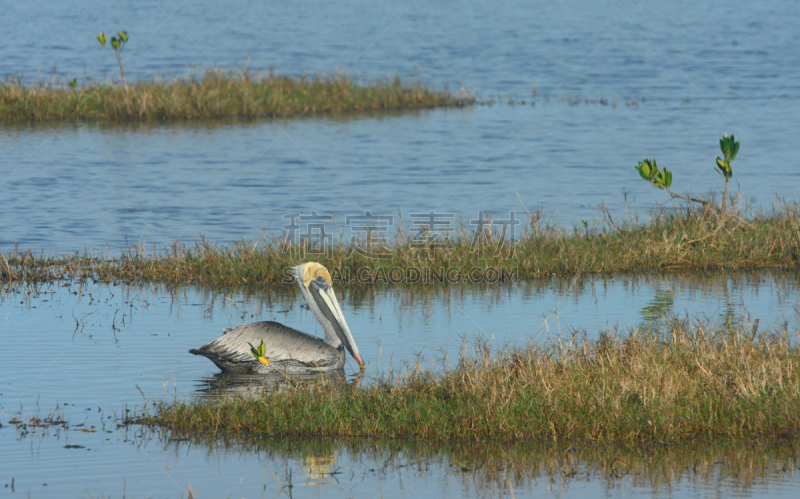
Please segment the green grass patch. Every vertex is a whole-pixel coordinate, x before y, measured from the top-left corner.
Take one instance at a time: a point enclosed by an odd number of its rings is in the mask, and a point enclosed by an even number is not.
[[[493,351],[487,343],[478,342],[471,348],[464,348],[451,366],[447,357],[428,367],[410,365],[401,374],[381,376],[373,383],[363,383],[356,379],[346,383],[301,383],[292,389],[276,390],[251,398],[158,402],[153,413],[141,412],[134,422],[161,426],[177,433],[245,435],[405,438],[473,440],[559,439],[572,438],[599,441],[642,441],[665,442],[702,438],[719,439],[785,438],[800,435],[800,349],[786,330],[754,337],[749,327],[716,328],[674,320],[660,326],[643,327],[624,334],[605,333],[596,341],[574,339],[543,347],[532,344],[526,348]]]
[[[490,282],[583,274],[727,270],[750,268],[797,268],[800,257],[800,205],[782,204],[766,211],[721,214],[712,208],[684,208],[655,211],[649,221],[606,219],[583,227],[565,228],[552,224],[539,212],[529,215],[527,227],[519,229],[513,245],[497,231],[476,232],[463,226],[454,232],[446,245],[438,246],[427,240],[408,236],[409,232],[398,232],[389,244],[372,246],[372,252],[386,254],[388,258],[371,258],[350,250],[350,239],[342,235],[327,254],[311,254],[284,238],[272,238],[223,246],[201,241],[192,246],[177,243],[165,251],[148,250],[144,245],[132,245],[116,255],[81,253],[54,256],[16,249],[0,253],[0,282],[18,281],[41,282],[66,279],[93,279],[103,282],[154,282],[180,285],[191,283],[220,286],[279,285],[294,282],[286,269],[303,261],[317,260],[328,268],[337,284],[441,282]]]
[[[415,80],[403,81],[399,78],[376,80],[366,85],[360,84],[346,74],[293,77],[276,75],[257,76],[245,71],[207,71],[202,78],[139,81],[126,87],[106,84],[86,84],[75,90],[64,84],[42,83],[25,84],[18,78],[7,78],[0,86],[0,122],[102,120],[116,121],[170,119],[289,117],[306,114],[356,112],[465,106],[474,104],[474,97],[454,97],[447,91],[436,91]]]

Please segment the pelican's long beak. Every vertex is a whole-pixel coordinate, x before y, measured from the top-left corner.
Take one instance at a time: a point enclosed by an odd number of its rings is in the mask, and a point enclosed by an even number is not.
[[[353,357],[360,367],[364,367],[364,363],[352,336],[343,314],[340,308],[332,287],[318,280],[313,280],[308,287],[311,295],[327,320],[331,323],[337,335],[348,351]]]

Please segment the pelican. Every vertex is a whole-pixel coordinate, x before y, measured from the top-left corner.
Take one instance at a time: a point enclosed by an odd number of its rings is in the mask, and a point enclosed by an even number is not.
[[[325,336],[324,340],[275,322],[267,321],[244,324],[231,329],[225,327],[223,335],[197,349],[190,349],[189,353],[205,356],[224,372],[251,373],[272,373],[276,371],[291,373],[329,372],[341,369],[345,362],[345,347],[363,370],[364,364],[335,296],[330,275],[325,267],[314,261],[291,268],[309,308],[321,325]],[[253,351],[258,351],[260,359],[255,357]]]

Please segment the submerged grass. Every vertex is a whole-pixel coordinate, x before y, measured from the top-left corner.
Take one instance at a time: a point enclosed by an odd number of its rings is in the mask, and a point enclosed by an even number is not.
[[[263,77],[244,72],[209,71],[201,78],[164,80],[156,77],[150,82],[142,81],[129,85],[127,90],[117,85],[87,84],[74,90],[63,84],[25,84],[18,78],[8,79],[0,85],[0,121],[129,120],[211,118],[232,117],[253,118],[262,117],[285,117],[305,114],[447,107],[471,105],[475,102],[473,97],[456,97],[445,91],[435,91],[414,80],[403,82],[400,78],[377,80],[367,85],[358,84],[348,74],[305,76],[296,78],[270,74]]]
[[[487,343],[478,342],[469,354],[466,347],[453,367],[445,359],[428,369],[417,363],[400,375],[383,377],[368,386],[360,386],[358,381],[348,384],[309,384],[252,398],[158,402],[153,415],[143,412],[135,422],[158,425],[178,433],[253,435],[409,437],[458,440],[572,438],[600,441],[678,441],[697,438],[738,439],[795,437],[800,434],[800,348],[791,342],[787,331],[755,337],[748,327],[717,328],[675,320],[664,325],[634,330],[623,335],[609,332],[595,341],[574,339],[545,347],[535,346],[493,352]]]
[[[278,285],[293,282],[286,269],[300,261],[317,260],[328,268],[337,283],[424,282],[468,282],[521,280],[553,275],[564,276],[579,274],[727,270],[750,268],[797,268],[800,261],[800,204],[780,204],[767,211],[721,215],[713,209],[682,208],[655,211],[648,221],[618,220],[607,214],[601,223],[568,229],[549,224],[541,212],[529,214],[527,228],[518,230],[514,245],[499,232],[477,231],[462,227],[455,231],[446,246],[437,246],[433,238],[398,231],[390,244],[359,242],[358,246],[387,257],[375,258],[352,250],[351,241],[343,235],[326,254],[312,254],[283,237],[219,246],[203,241],[191,247],[177,243],[165,251],[148,250],[143,244],[129,246],[118,257],[86,253],[52,256],[17,249],[0,253],[0,282],[25,280],[31,282],[90,278],[103,282],[156,282],[174,284],[199,283],[211,285]]]

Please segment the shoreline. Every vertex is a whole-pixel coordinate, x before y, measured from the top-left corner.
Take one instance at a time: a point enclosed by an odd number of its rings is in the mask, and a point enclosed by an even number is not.
[[[479,231],[462,226],[455,229],[445,245],[424,231],[410,237],[400,230],[392,241],[332,239],[323,253],[285,237],[273,237],[221,246],[202,240],[190,245],[178,242],[161,252],[140,244],[121,249],[117,255],[77,253],[53,256],[18,248],[9,251],[0,245],[0,285],[23,281],[40,283],[89,278],[99,282],[194,284],[221,286],[288,286],[294,281],[286,269],[303,261],[317,261],[328,268],[336,285],[486,283],[516,282],[554,276],[598,275],[772,269],[797,270],[800,266],[800,203],[775,205],[770,211],[752,212],[745,217],[729,212],[724,218],[712,210],[683,208],[654,211],[649,221],[604,219],[582,227],[566,228],[547,223],[539,212],[530,215],[514,241],[506,241],[501,229]]]
[[[797,343],[798,331],[774,331],[755,334],[753,325],[744,323],[713,328],[703,324],[673,319],[660,326],[640,326],[623,334],[611,329],[596,340],[576,339],[539,346],[497,350],[481,338],[463,346],[456,359],[441,358],[428,366],[408,364],[402,372],[377,373],[372,381],[350,377],[337,383],[327,380],[294,382],[289,378],[279,383],[266,385],[245,395],[237,391],[218,399],[152,401],[152,410],[141,409],[125,423],[166,429],[172,436],[211,435],[274,437],[342,437],[480,441],[551,440],[578,439],[599,442],[632,442],[671,443],[700,439],[719,441],[751,439],[778,440],[800,436],[800,347]]]

